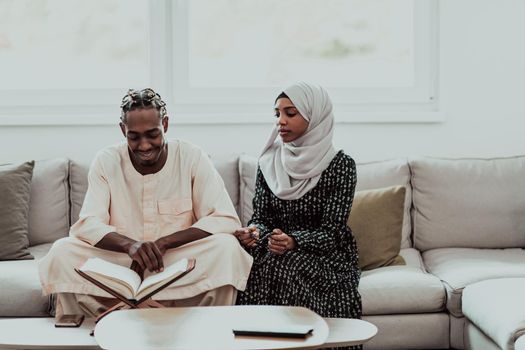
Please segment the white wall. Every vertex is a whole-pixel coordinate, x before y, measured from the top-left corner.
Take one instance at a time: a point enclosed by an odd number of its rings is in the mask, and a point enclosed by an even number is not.
[[[444,0],[440,3],[440,108],[446,118],[444,122],[432,124],[336,124],[335,144],[360,161],[419,155],[458,157],[470,156],[485,157],[525,154],[525,43],[525,22],[522,17],[525,12],[525,1],[515,0]],[[0,163],[14,161],[64,156],[83,161],[89,161],[99,148],[123,140],[117,125],[119,115],[115,115],[115,126],[41,127],[32,126],[20,127],[0,127]],[[267,138],[269,126],[261,125],[177,125],[175,116],[168,133],[168,137],[180,137],[198,144],[211,154],[224,154],[242,151],[256,156]]]

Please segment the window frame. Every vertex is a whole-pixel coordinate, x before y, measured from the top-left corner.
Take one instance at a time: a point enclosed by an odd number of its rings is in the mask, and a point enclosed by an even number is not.
[[[275,89],[254,88],[238,89],[229,88],[205,89],[190,88],[188,83],[187,28],[188,0],[149,0],[149,38],[150,86],[158,90],[167,103],[169,115],[176,124],[267,124],[271,108],[268,104],[275,98]],[[328,88],[336,109],[336,123],[434,123],[444,121],[439,109],[438,86],[438,0],[414,0],[414,15],[416,88]],[[79,90],[6,90],[0,91],[0,125],[109,125],[118,122],[118,103],[124,92],[119,89]],[[112,119],[107,115],[116,115]]]

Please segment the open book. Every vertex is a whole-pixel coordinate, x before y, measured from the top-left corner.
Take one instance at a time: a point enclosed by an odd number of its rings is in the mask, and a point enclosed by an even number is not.
[[[182,259],[164,268],[163,271],[149,276],[142,281],[139,275],[134,271],[129,268],[98,258],[89,258],[79,269],[75,269],[80,275],[101,288],[120,299],[125,298],[129,300],[136,300],[140,301],[150,297],[171,284],[186,274],[194,268],[195,264],[195,259]]]

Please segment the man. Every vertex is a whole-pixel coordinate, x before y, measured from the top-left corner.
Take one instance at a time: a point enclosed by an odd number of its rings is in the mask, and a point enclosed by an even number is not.
[[[196,258],[196,269],[156,295],[155,299],[168,306],[225,305],[234,304],[237,292],[245,288],[253,259],[241,248],[232,233],[241,225],[221,179],[206,154],[193,145],[178,140],[166,142],[165,135],[169,127],[165,104],[157,93],[150,88],[139,91],[131,89],[123,99],[120,128],[128,142],[99,151],[92,164],[88,176],[89,185],[79,219],[71,228],[70,236],[56,241],[47,256],[39,262],[39,271],[44,293],[57,293],[56,318],[66,314],[85,314],[93,318],[117,302],[105,292],[81,277],[73,270],[91,257],[96,257],[131,268],[142,277],[162,270],[166,266],[182,258]]]

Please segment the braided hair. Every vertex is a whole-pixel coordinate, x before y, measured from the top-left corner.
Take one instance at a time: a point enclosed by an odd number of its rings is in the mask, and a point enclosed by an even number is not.
[[[167,115],[166,104],[162,99],[160,95],[150,88],[146,88],[141,90],[129,89],[127,93],[123,98],[120,106],[121,110],[121,115],[120,119],[124,124],[127,122],[126,117],[127,112],[137,109],[145,109],[154,108],[159,112],[159,116],[161,120]]]

